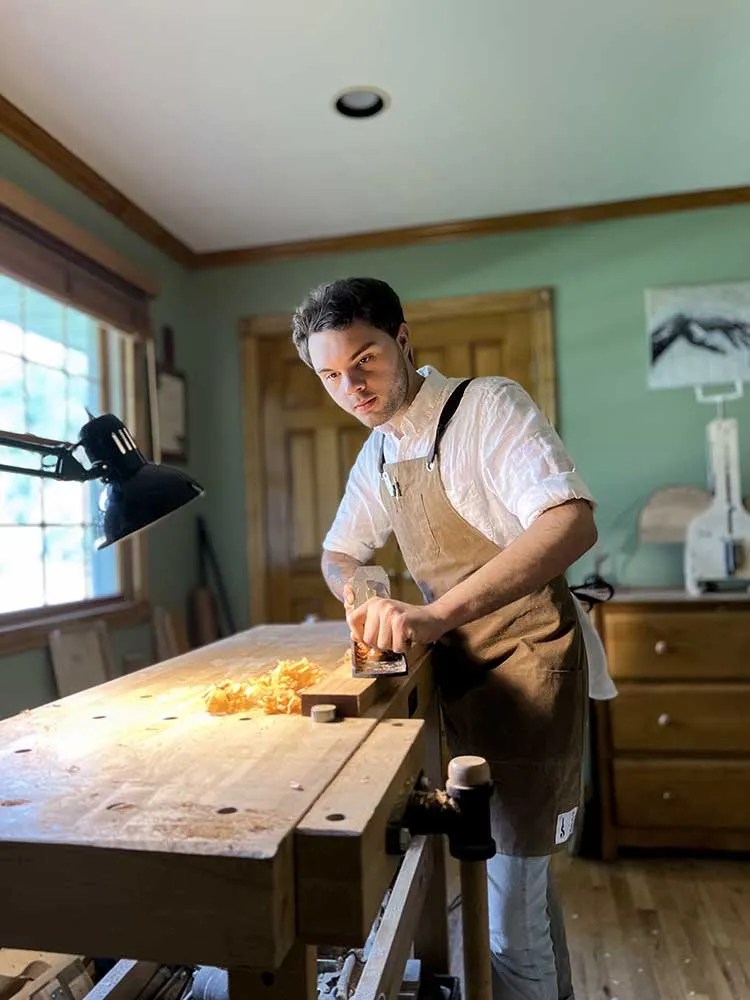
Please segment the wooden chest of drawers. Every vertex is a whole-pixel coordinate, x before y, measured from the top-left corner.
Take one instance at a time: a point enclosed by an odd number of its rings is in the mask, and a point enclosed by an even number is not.
[[[613,859],[620,847],[750,850],[750,600],[731,598],[689,598],[682,594],[634,594],[597,607],[596,618],[619,694],[613,701],[595,703],[596,760],[595,769],[601,812],[602,856]]]

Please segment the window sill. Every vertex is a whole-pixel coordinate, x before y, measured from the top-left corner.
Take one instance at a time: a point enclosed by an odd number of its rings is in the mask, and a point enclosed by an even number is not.
[[[0,656],[47,647],[49,633],[56,628],[74,627],[89,621],[102,620],[111,628],[127,627],[147,623],[151,617],[151,608],[146,600],[115,599],[86,602],[78,605],[40,609],[37,613],[24,613],[17,615],[0,616]]]

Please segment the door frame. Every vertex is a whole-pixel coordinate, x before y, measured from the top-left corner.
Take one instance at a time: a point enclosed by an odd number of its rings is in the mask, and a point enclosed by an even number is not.
[[[259,370],[260,340],[291,334],[291,312],[277,314],[243,317],[239,321],[242,355],[243,416],[247,564],[250,590],[250,624],[256,625],[267,621],[267,576],[265,474],[262,460],[264,445],[262,418],[262,390]],[[533,312],[532,336],[534,347],[532,363],[535,367],[536,401],[553,425],[558,423],[555,349],[553,322],[553,290],[547,286],[538,289],[480,294],[406,302],[403,306],[407,324],[435,319],[503,312]]]

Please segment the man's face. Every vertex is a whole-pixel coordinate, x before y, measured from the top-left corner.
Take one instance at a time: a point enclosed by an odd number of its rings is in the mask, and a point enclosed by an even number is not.
[[[406,405],[409,389],[409,366],[406,356],[408,349],[408,332],[404,326],[396,339],[364,322],[356,321],[344,330],[325,330],[310,335],[308,344],[312,365],[332,399],[345,411],[352,414],[367,427],[373,428],[391,420]]]

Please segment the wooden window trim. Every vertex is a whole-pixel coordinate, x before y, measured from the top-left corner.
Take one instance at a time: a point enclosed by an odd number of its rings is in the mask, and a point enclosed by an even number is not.
[[[70,627],[94,620],[103,620],[109,626],[116,628],[130,627],[147,623],[151,616],[150,606],[147,600],[116,597],[89,600],[72,604],[51,606],[26,611],[0,615],[0,655],[4,656],[47,647],[49,634],[53,629]]]
[[[146,541],[140,533],[136,538],[121,543],[121,581],[124,592],[107,598],[95,598],[63,605],[49,605],[0,615],[0,656],[45,647],[50,630],[100,618],[114,627],[142,624],[150,619],[150,606],[147,600],[147,574],[148,552]],[[83,258],[90,260],[150,297],[159,291],[158,285],[144,273],[91,236],[8,182],[0,180],[0,206],[9,209],[35,226],[41,234],[45,233],[69,247]],[[139,437],[139,428],[146,427],[146,403],[141,384],[126,387],[126,422]],[[25,274],[22,267],[11,276],[76,309],[81,306],[64,294],[56,296],[55,290],[35,281],[33,274]],[[145,327],[123,330],[133,339],[134,350],[147,350],[151,330]],[[151,455],[150,443],[138,442],[145,454]],[[85,310],[96,319],[102,319],[96,313]]]
[[[102,267],[151,297],[157,296],[161,290],[159,281],[151,275],[63,216],[6,179],[0,178],[0,204],[14,213]]]

